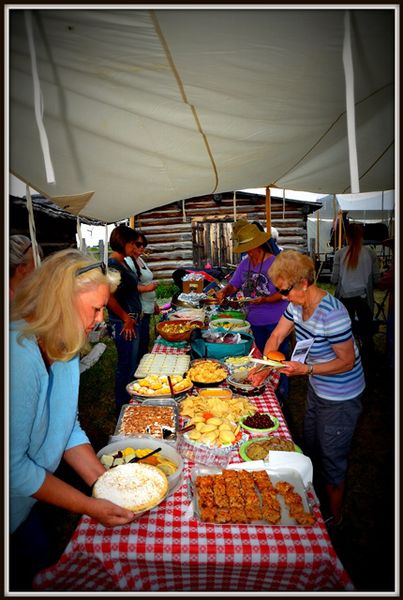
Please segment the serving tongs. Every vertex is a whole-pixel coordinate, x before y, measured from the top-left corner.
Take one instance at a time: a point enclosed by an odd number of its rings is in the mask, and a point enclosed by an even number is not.
[[[185,433],[194,429],[196,426],[195,424],[191,424],[177,431],[177,434],[180,434]],[[171,438],[175,437],[175,433],[173,431],[167,439],[169,440]]]

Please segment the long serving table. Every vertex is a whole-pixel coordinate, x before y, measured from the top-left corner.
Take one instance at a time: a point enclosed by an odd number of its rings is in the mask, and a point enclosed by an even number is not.
[[[332,545],[318,505],[312,505],[316,521],[314,526],[274,526],[227,524],[220,525],[204,524],[191,515],[188,485],[192,464],[185,459],[184,484],[157,507],[129,525],[112,528],[104,527],[88,516],[82,516],[74,533],[58,563],[40,572],[35,579],[35,589],[39,591],[64,591],[199,592],[226,591],[241,592],[294,591],[348,591],[354,588]],[[272,385],[268,385],[261,396],[252,398],[259,410],[269,412],[279,419],[280,426],[276,434],[289,439],[290,434]],[[159,342],[159,337],[152,352],[185,352],[186,348],[169,347]],[[237,450],[231,458],[231,462],[241,462]]]

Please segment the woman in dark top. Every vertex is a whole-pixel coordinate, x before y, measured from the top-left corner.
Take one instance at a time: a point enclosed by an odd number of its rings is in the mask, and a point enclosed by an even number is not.
[[[116,408],[119,414],[122,405],[130,401],[130,396],[126,390],[127,383],[131,383],[138,360],[140,323],[142,312],[140,296],[137,286],[138,282],[137,273],[132,271],[125,262],[124,258],[133,254],[133,249],[137,236],[133,229],[125,225],[119,225],[111,232],[110,241],[112,253],[108,261],[108,266],[119,271],[121,275],[121,282],[114,294],[111,295],[108,303],[109,321],[112,326],[112,333],[117,351],[117,363],[115,389]]]

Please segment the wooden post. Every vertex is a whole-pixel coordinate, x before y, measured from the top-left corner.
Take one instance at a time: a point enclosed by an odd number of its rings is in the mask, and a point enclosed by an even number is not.
[[[343,225],[342,210],[339,210],[338,215],[338,223],[339,227],[338,236],[338,249],[341,249],[342,245],[342,231]]]
[[[130,216],[129,225],[131,228],[135,229],[135,216]]]
[[[270,188],[268,185],[266,188],[266,226],[267,234],[268,232],[271,236],[271,203]]]

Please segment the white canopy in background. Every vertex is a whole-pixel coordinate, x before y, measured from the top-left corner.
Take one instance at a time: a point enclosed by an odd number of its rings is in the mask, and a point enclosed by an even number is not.
[[[349,220],[364,223],[372,223],[379,222],[384,223],[388,226],[390,235],[393,236],[394,232],[395,206],[395,194],[393,189],[381,192],[364,193],[356,194],[337,194],[333,196],[329,195],[321,197],[319,201],[322,206],[315,212],[308,216],[307,224],[308,238],[308,247],[311,248],[311,239],[315,240],[315,249],[320,253],[328,253],[334,250],[329,245],[331,235],[331,231],[339,210],[347,211]]]
[[[388,190],[383,192],[375,192],[356,194],[336,194],[337,203],[342,211],[375,211],[379,212],[386,211],[393,211],[395,206],[395,199],[394,190]],[[320,202],[325,202],[327,198],[322,198]]]
[[[17,5],[9,10],[9,103],[10,171],[63,208],[109,222],[115,221],[176,200],[207,194],[269,185],[281,188],[331,194],[350,191],[343,42],[345,34],[345,6],[302,8],[221,8],[95,9],[65,8],[32,10],[32,28],[25,19],[25,11]],[[375,8],[354,8],[350,13],[355,99],[355,117],[360,191],[395,188],[394,115],[395,31],[396,5],[371,5]],[[48,169],[53,166],[55,183],[48,183],[45,170],[46,139],[49,145]],[[42,93],[43,119],[40,111],[39,90],[35,116],[33,73]],[[42,146],[36,119],[42,128]]]

